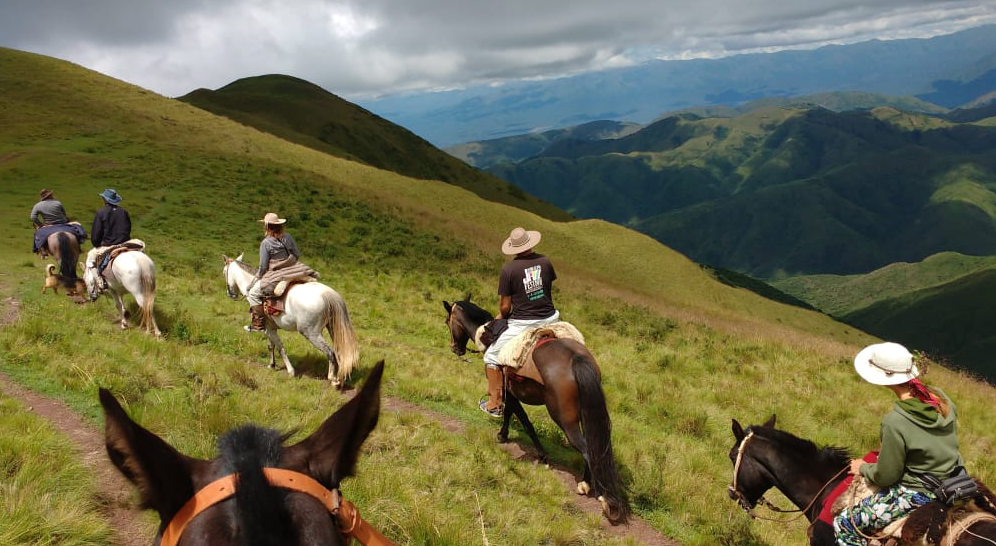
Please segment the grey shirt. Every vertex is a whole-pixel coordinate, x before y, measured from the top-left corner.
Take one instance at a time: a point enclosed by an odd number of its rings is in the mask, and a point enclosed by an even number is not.
[[[53,199],[45,199],[35,204],[31,212],[30,218],[33,223],[40,226],[42,225],[63,224],[69,223],[61,201]]]
[[[289,234],[285,233],[278,239],[268,236],[263,239],[260,246],[260,265],[257,277],[261,278],[269,270],[269,263],[271,259],[281,260],[286,258],[291,255],[299,259],[300,253],[293,238]]]

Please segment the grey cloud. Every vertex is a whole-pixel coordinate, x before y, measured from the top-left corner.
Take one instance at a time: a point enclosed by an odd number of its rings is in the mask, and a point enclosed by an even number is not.
[[[65,58],[173,97],[198,87],[218,87],[240,77],[277,72],[300,76],[346,97],[366,97],[409,90],[452,88],[526,78],[549,77],[638,62],[654,56],[677,58],[720,55],[738,51],[790,47],[882,37],[928,35],[996,21],[996,7],[991,0],[697,0],[629,0],[620,3],[601,0],[301,0],[140,0],[59,1],[55,0],[4,0],[0,29],[0,44]]]

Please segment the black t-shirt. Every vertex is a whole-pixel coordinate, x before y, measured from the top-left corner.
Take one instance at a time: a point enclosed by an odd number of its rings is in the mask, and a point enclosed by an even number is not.
[[[522,257],[515,257],[503,267],[500,277],[498,291],[499,296],[512,296],[512,312],[508,319],[531,320],[547,318],[556,311],[552,299],[552,283],[557,277],[549,258],[534,252]]]

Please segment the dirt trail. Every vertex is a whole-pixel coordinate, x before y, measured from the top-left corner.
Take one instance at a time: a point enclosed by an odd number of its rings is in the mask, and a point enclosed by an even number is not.
[[[72,440],[85,466],[91,470],[97,479],[101,509],[105,514],[113,531],[114,545],[119,546],[147,546],[152,540],[154,530],[132,506],[131,492],[133,488],[109,461],[105,449],[103,435],[83,421],[81,416],[64,404],[24,388],[0,371],[0,388],[6,395],[18,400],[30,411],[51,423],[55,429]],[[5,309],[0,321],[0,328],[17,320],[20,310],[20,303],[16,298],[9,297],[0,301],[0,308]]]
[[[678,542],[668,538],[644,521],[634,516],[627,523],[613,526],[602,515],[601,507],[596,498],[572,494],[575,504],[586,513],[596,514],[601,517],[603,531],[612,536],[631,537],[646,546],[681,546]],[[465,430],[464,424],[457,419],[416,405],[407,401],[385,396],[382,400],[382,408],[392,411],[415,412],[435,420],[446,430],[455,434],[462,434]],[[531,450],[527,451],[519,443],[509,442],[500,446],[513,457],[522,461],[539,462],[536,454]],[[566,467],[551,463],[550,469],[564,484],[569,491],[575,492],[577,479]],[[499,428],[496,424],[495,434]]]
[[[115,546],[143,546],[150,543],[154,530],[142,520],[141,513],[133,507],[132,487],[107,459],[102,433],[87,425],[78,414],[64,404],[23,388],[0,371],[0,389],[7,395],[19,400],[30,411],[50,422],[59,431],[73,441],[85,464],[96,476],[103,509],[113,530]],[[679,543],[666,537],[642,520],[633,516],[627,524],[612,526],[602,516],[602,529],[611,536],[632,537],[645,546],[679,546]],[[382,408],[396,412],[415,412],[429,417],[453,434],[465,433],[465,425],[457,419],[393,397],[383,397]],[[21,302],[9,296],[0,302],[0,309],[5,309],[0,319],[0,328],[18,319]],[[509,454],[519,460],[537,462],[535,454],[516,443],[501,444]],[[577,506],[586,513],[601,515],[601,507],[595,498],[572,495]],[[551,470],[573,493],[577,478],[563,466],[551,465]]]

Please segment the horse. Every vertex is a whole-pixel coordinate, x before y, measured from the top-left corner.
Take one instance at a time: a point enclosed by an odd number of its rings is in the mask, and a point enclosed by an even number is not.
[[[276,316],[269,315],[266,324],[270,359],[269,367],[275,369],[275,347],[279,351],[289,375],[293,377],[295,372],[278,334],[278,329],[297,331],[308,340],[327,357],[329,363],[328,378],[336,388],[341,388],[358,360],[358,345],[345,303],[336,291],[322,283],[311,282],[293,285],[285,292],[285,303],[283,312]],[[223,255],[224,263],[223,274],[226,280],[228,296],[235,300],[239,300],[239,292],[244,298],[256,273],[255,269],[243,262],[241,253],[235,260]],[[335,350],[324,341],[323,332],[327,328]]]
[[[582,480],[577,483],[577,493],[583,495],[593,493],[598,499],[608,520],[614,523],[625,522],[630,512],[627,496],[616,466],[611,445],[611,425],[598,367],[594,358],[583,344],[567,339],[556,339],[536,348],[531,355],[545,384],[518,376],[506,382],[503,422],[497,438],[500,443],[507,442],[511,415],[517,417],[539,453],[541,461],[548,462],[548,457],[522,404],[545,405],[551,418],[563,431],[568,441],[582,456],[585,462]],[[465,354],[468,339],[475,339],[475,346],[481,342],[474,335],[481,326],[493,320],[490,313],[470,302],[469,297],[464,301],[443,302],[447,315],[446,323],[450,332],[450,348],[458,357]]]
[[[219,546],[291,545],[344,546],[350,543],[347,533],[365,544],[394,545],[361,519],[354,506],[342,498],[338,488],[342,479],[354,475],[361,446],[378,422],[380,404],[380,386],[384,365],[382,360],[373,369],[359,393],[326,420],[307,438],[289,447],[282,444],[291,435],[250,424],[226,432],[218,441],[220,456],[209,461],[183,455],[158,436],[133,421],[111,393],[101,387],[99,397],[105,417],[105,441],[109,459],[138,490],[142,507],[157,511],[161,522],[154,543],[161,546],[208,544]]]
[[[735,442],[728,456],[734,466],[733,480],[728,490],[730,498],[737,501],[752,517],[757,517],[752,510],[761,502],[779,513],[789,511],[775,508],[762,497],[773,486],[786,496],[811,523],[808,533],[811,546],[834,546],[836,542],[833,526],[817,519],[829,495],[847,476],[851,459],[846,449],[835,447],[819,448],[812,442],[775,428],[775,415],[765,423],[749,427],[745,430],[737,420],[731,421]],[[993,545],[992,539],[996,539],[996,522],[980,521],[969,526],[953,546],[972,546]]]
[[[72,232],[61,231],[50,234],[46,239],[47,251],[59,264],[58,280],[67,290],[67,296],[76,296],[80,293],[85,292],[86,288],[77,274],[77,263],[81,250],[79,242]]]
[[[123,302],[124,292],[132,293],[141,311],[140,327],[160,338],[161,333],[155,321],[154,310],[156,283],[154,262],[142,251],[128,251],[117,255],[105,270],[106,289],[112,296],[120,316],[120,326],[122,330],[128,328],[128,315]],[[100,281],[96,262],[98,250],[93,248],[88,252],[84,270],[84,279],[88,302],[95,301],[104,291]]]

